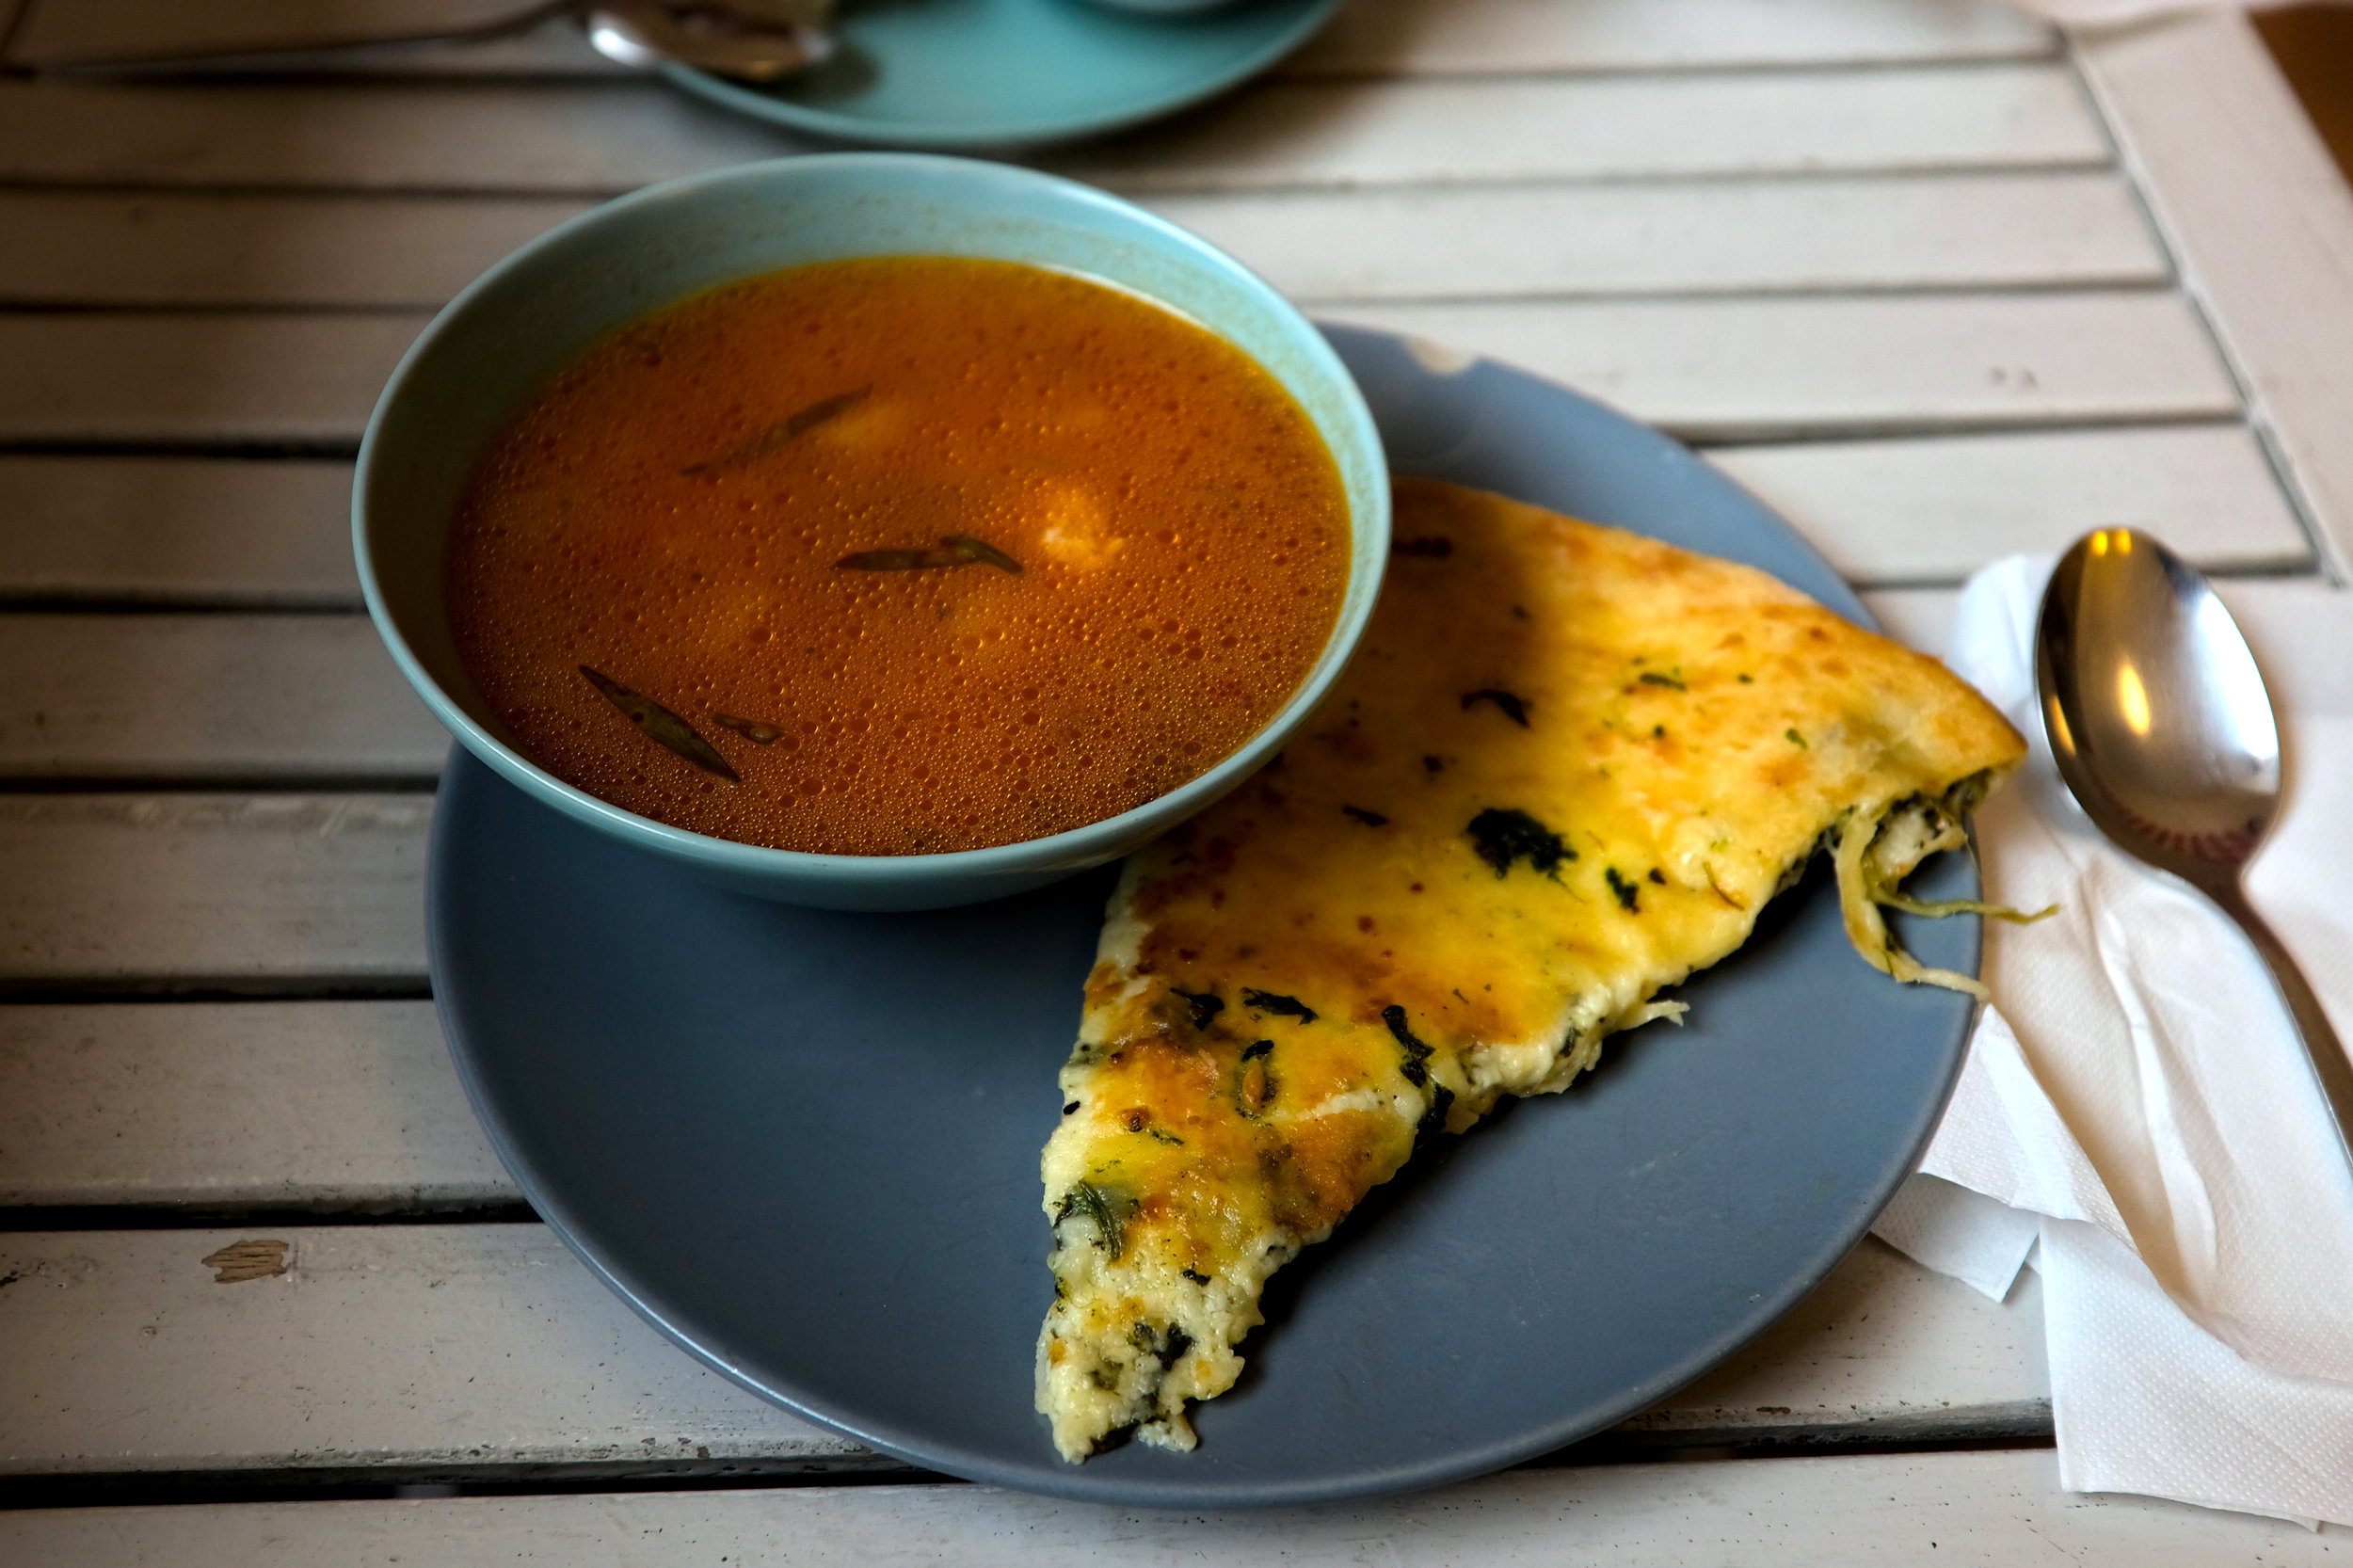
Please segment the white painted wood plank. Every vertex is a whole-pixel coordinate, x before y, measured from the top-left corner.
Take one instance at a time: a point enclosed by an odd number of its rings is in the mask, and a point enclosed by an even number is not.
[[[1795,435],[1947,429],[2238,417],[2238,393],[2194,312],[2177,295],[2151,294],[1581,303],[1346,304],[1321,313],[1402,332],[1525,367],[1591,393],[1692,440],[1767,440]]]
[[[1299,74],[1433,74],[1905,64],[2047,57],[2058,50],[2055,34],[1998,0],[1356,0],[1287,67]],[[279,26],[328,24],[360,30],[420,24],[421,16],[489,14],[488,0],[422,6],[408,0],[242,0],[234,6],[190,7],[179,0],[50,0],[35,8],[8,54],[16,62],[269,36]],[[499,73],[611,76],[621,72],[560,24],[515,40],[470,47],[369,53],[336,62],[304,63],[355,72]]]
[[[1701,182],[1664,184],[1285,193],[1257,197],[1159,197],[1150,206],[1235,254],[1289,294],[1311,301],[1406,298],[2100,285],[2162,282],[2166,267],[2122,183],[2105,173],[2039,177]]]
[[[2289,1523],[2134,1496],[2061,1492],[2055,1455],[2046,1449],[1525,1469],[1424,1494],[1289,1509],[1210,1513],[1114,1510],[971,1486],[907,1485],[683,1493],[22,1511],[0,1516],[0,1545],[21,1568],[308,1568],[316,1563],[423,1562],[447,1568],[558,1562],[568,1568],[672,1568],[679,1563],[845,1564],[890,1568],[951,1561],[975,1568],[1057,1568],[1113,1561],[1141,1568],[1279,1563],[1303,1568],[1378,1563],[1461,1568],[1684,1568],[1732,1563],[1747,1568],[1873,1568],[1895,1561],[1966,1568],[2056,1560],[2099,1568],[2210,1568],[2218,1563],[2342,1563],[2345,1541]]]
[[[242,989],[303,984],[417,984],[424,975],[423,872],[431,800],[414,795],[90,794],[0,794],[0,986]]]
[[[2113,175],[2063,175],[1446,188],[1160,196],[1149,206],[1235,253],[1291,296],[1306,300],[2020,286],[2159,283],[2167,269],[2126,185]],[[22,237],[0,251],[0,299],[38,305],[436,307],[508,250],[584,208],[579,200],[77,193],[0,190],[0,230]]]
[[[1728,448],[1710,453],[1711,461],[1795,523],[1852,584],[1883,584],[1954,582],[2004,554],[2057,552],[2092,528],[2122,524],[2156,535],[2205,570],[2309,570],[2313,550],[2253,433],[2237,424]]]
[[[592,204],[579,198],[457,198],[285,196],[18,190],[0,190],[0,232],[11,239],[0,251],[0,303],[40,305],[66,304],[330,306],[437,308],[499,258]]]
[[[2075,50],[2162,227],[2181,259],[2186,286],[2203,302],[2234,365],[2252,392],[2255,416],[2276,441],[2316,524],[2339,582],[2353,574],[2353,449],[2344,438],[2353,412],[2353,196],[2249,23],[2236,10],[2217,8],[2138,28],[2085,34]]]
[[[1517,73],[1537,72],[1881,65],[1949,60],[2032,58],[2057,52],[2053,31],[1998,0],[1354,0],[1288,67],[1293,73]]]
[[[1349,304],[1318,311],[1492,354],[1583,389],[1694,440],[1750,440],[1912,430],[2238,417],[2237,392],[2194,313],[2178,296],[2136,292],[1722,300]],[[0,317],[0,360],[17,372],[0,379],[0,440],[213,443],[354,442],[384,378],[423,323],[418,316],[60,312]]]
[[[344,461],[0,456],[0,598],[350,608],[360,599],[347,524],[352,467]]]
[[[1698,1441],[1760,1441],[1804,1432],[1892,1440],[1970,1435],[2010,1435],[2046,1430],[2049,1413],[2039,1275],[1999,1304],[1868,1238],[1803,1301],[1759,1337],[1710,1373],[1623,1425],[1622,1431]]]
[[[2166,269],[2126,186],[2108,175],[1745,183],[1165,196],[1149,203],[1163,215],[1232,250],[1289,294],[1307,300],[2161,282]],[[248,197],[0,191],[0,227],[28,237],[0,255],[0,298],[37,304],[438,306],[474,275],[522,242],[584,208],[578,200]]]
[[[196,1205],[211,1209],[290,1208],[374,1212],[440,1211],[521,1202],[520,1193],[491,1151],[462,1094],[429,1001],[290,1002],[0,1007],[0,1208]]]
[[[0,440],[263,444],[355,443],[384,381],[427,319],[421,315],[105,314],[0,314],[0,362],[12,368],[0,381]]]
[[[635,80],[611,84],[551,85],[520,90],[489,83],[105,84],[44,79],[0,81],[0,180],[52,184],[541,191],[607,195],[693,170],[810,150],[778,130],[726,113],[657,84]]]
[[[99,780],[166,777],[180,781],[319,778],[429,781],[438,777],[451,740],[396,671],[369,620],[351,615],[19,615],[0,616],[0,778]]]
[[[2107,161],[2094,120],[2062,69],[2035,64],[1821,74],[1270,82],[1168,133],[1058,158],[1054,165],[1128,188],[1460,180],[1471,169],[1479,180],[2086,166]],[[650,83],[545,85],[527,91],[440,83],[137,86],[47,80],[0,82],[0,179],[37,183],[610,193],[676,174],[800,149],[801,143]]]
[[[669,1466],[857,1456],[856,1446],[824,1434],[700,1368],[635,1317],[537,1224],[290,1226],[265,1222],[255,1228],[0,1234],[0,1474],[434,1467],[499,1464]],[[2040,1302],[2029,1294],[2000,1306],[1869,1242],[1817,1295],[1729,1366],[1637,1421],[1646,1435],[1747,1436],[1829,1427],[1897,1435],[1964,1431],[1973,1420],[2027,1432],[2046,1420],[2039,1350]],[[287,1272],[223,1287],[199,1260],[238,1240],[283,1242]]]
[[[764,1403],[671,1348],[536,1224],[465,1224],[11,1234],[0,1237],[0,1321],[11,1353],[0,1359],[0,1474],[197,1470],[346,1469],[410,1465],[632,1464],[783,1458],[857,1459],[866,1451]],[[223,1286],[199,1260],[241,1239],[286,1242],[286,1272]]]
[[[2061,68],[2037,64],[1959,70],[1894,70],[1847,73],[1439,80],[1378,84],[1353,81],[1270,83],[1238,97],[1219,111],[1053,161],[1065,171],[1122,189],[1640,177],[2105,165],[2110,154],[2078,89]]]
[[[1881,590],[1863,593],[1864,601],[1881,622],[1882,632],[1906,646],[1941,658],[1946,649],[1959,595],[1957,588]]]

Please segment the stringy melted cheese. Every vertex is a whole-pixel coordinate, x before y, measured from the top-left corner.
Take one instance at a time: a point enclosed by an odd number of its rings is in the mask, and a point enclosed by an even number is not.
[[[1422,1135],[1466,1128],[1504,1096],[1554,1092],[1595,1062],[1605,1035],[1683,1009],[1654,996],[1737,949],[1766,903],[1826,840],[1834,842],[1850,933],[1873,964],[1905,977],[1970,983],[1921,968],[1889,943],[1875,903],[1927,854],[1961,841],[1959,818],[2024,749],[2011,727],[1941,664],[1861,630],[1758,571],[1452,486],[1399,481],[1396,557],[1370,629],[1342,682],[1273,766],[1128,863],[1087,987],[1080,1040],[1061,1079],[1066,1112],[1042,1160],[1058,1292],[1038,1346],[1038,1403],[1064,1457],[1079,1461],[1122,1427],[1163,1447],[1193,1446],[1184,1404],[1231,1386],[1264,1280],[1401,1167]]]

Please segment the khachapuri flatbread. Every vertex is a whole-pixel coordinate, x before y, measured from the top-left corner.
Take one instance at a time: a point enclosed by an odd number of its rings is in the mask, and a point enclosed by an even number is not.
[[[1760,571],[1463,488],[1399,480],[1394,558],[1372,624],[1342,681],[1277,760],[1223,802],[1132,856],[1113,896],[1043,1169],[1057,1293],[1037,1346],[1036,1396],[1061,1454],[1075,1463],[1123,1428],[1165,1448],[1193,1447],[1186,1405],[1232,1386],[1266,1280],[1402,1165],[1424,1138],[1469,1128],[1503,1096],[1553,1093],[1595,1063],[1606,1036],[1684,1010],[1657,994],[1732,952],[1818,849],[1832,854],[1849,932],[1865,959],[1898,979],[1976,988],[1965,977],[1923,968],[1891,940],[1880,905],[1915,906],[1896,889],[1926,855],[1962,844],[1966,813],[2024,754],[2020,737],[1986,701],[1937,663],[1859,628]]]

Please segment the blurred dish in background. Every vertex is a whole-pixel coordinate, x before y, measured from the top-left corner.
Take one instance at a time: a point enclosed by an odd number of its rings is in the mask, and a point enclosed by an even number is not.
[[[826,64],[759,88],[673,65],[664,74],[686,89],[738,113],[840,140],[901,148],[960,149],[1042,145],[1101,134],[1168,115],[1227,90],[1268,68],[1307,40],[1338,8],[1341,0],[845,0],[834,17],[835,52]]]

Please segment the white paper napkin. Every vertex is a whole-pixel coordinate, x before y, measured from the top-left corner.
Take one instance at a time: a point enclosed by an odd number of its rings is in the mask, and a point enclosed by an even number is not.
[[[1983,1014],[1953,1101],[1916,1178],[1877,1227],[1891,1243],[1998,1298],[2039,1245],[2062,1483],[2073,1490],[2135,1492],[2282,1517],[2353,1523],[2353,1183],[2290,1023],[2259,962],[2233,927],[2186,887],[2143,868],[2108,845],[2057,780],[2035,712],[2029,640],[2050,559],[2012,558],[1979,572],[1962,595],[1947,661],[2008,713],[2035,748],[2026,768],[1977,818],[1991,897],[2027,909],[2057,902],[2061,913],[2034,926],[1990,928],[1986,969],[1997,1009]],[[2272,685],[2290,753],[2288,809],[2250,876],[2250,895],[2302,962],[2343,1032],[2353,1038],[2353,596],[2310,582],[2225,586]]]

